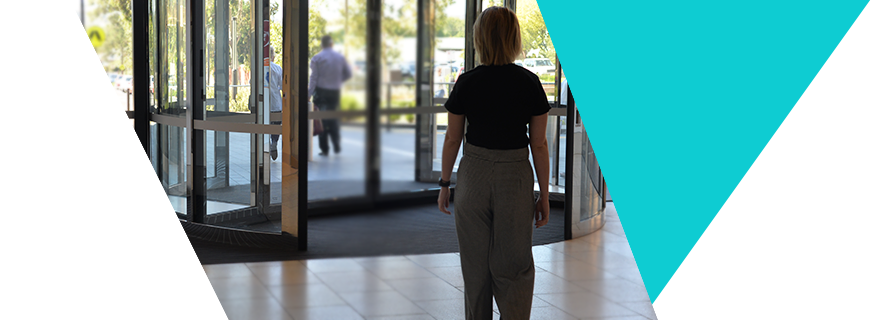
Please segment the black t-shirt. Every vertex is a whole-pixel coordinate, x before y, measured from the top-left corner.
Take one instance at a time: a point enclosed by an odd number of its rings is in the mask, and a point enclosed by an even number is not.
[[[445,105],[446,109],[453,114],[464,115],[468,121],[466,140],[470,144],[489,149],[500,149],[504,150],[524,148],[529,145],[527,126],[532,116],[546,114],[550,109],[549,102],[537,75],[520,66],[510,64],[495,66],[479,66],[459,76]]]

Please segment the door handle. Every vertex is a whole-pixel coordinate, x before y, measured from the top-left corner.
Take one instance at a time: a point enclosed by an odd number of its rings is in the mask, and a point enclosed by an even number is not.
[[[74,110],[73,112],[74,142],[76,145],[80,145],[83,143],[82,138],[82,125],[80,120],[83,116],[83,108],[82,104],[83,100],[81,95],[82,93],[80,89],[80,72],[73,73],[73,106]]]

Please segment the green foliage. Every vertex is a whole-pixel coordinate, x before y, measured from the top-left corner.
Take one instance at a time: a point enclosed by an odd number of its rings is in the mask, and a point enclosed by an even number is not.
[[[103,17],[107,19],[108,24],[104,26],[106,38],[104,44],[100,47],[96,48],[96,52],[101,58],[102,62],[109,62],[108,71],[114,71],[126,74],[131,74],[132,62],[132,23],[131,0],[90,0],[91,4],[97,5],[95,9],[87,14],[86,27],[89,27],[89,21],[93,21]]]
[[[519,0],[517,3],[517,15],[521,26],[522,48],[524,53],[529,54],[532,50],[537,50],[538,54],[533,56],[548,58],[554,63],[556,62],[556,53],[538,5],[535,0]]]
[[[359,101],[355,96],[348,94],[343,94],[340,99],[340,111],[350,111],[365,110],[364,104]]]
[[[246,112],[244,113],[250,112],[248,104],[249,100],[249,95],[248,90],[238,90],[235,99],[230,101],[230,105],[229,107],[231,112]]]

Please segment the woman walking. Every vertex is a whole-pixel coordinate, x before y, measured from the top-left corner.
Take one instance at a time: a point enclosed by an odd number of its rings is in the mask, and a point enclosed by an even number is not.
[[[521,51],[520,27],[515,13],[504,7],[489,7],[478,16],[474,25],[474,44],[482,65],[460,75],[445,104],[449,118],[443,149],[441,187],[438,202],[440,211],[449,214],[450,181],[460,145],[465,137],[463,157],[458,170],[455,205],[455,218],[465,290],[466,319],[492,319],[493,311],[492,300],[494,296],[503,320],[529,319],[531,308],[535,272],[531,249],[533,228],[547,224],[549,211],[548,193],[549,160],[546,136],[547,116],[550,107],[538,76],[513,63]],[[535,202],[533,175],[529,160],[530,148],[540,188],[540,198]],[[466,118],[468,122],[467,135],[464,134]]]

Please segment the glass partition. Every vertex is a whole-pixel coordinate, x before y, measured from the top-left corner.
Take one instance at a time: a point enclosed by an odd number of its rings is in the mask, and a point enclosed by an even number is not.
[[[366,57],[366,1],[327,0],[309,3],[310,25],[308,56],[312,58],[322,52],[321,37],[329,35],[333,41],[332,50],[342,54],[351,71],[351,78],[344,82],[339,92],[339,104],[322,104],[313,97],[313,115],[318,114],[323,133],[319,134],[312,138],[311,153],[309,164],[308,200],[313,201],[357,197],[363,197],[366,193],[366,154],[367,150],[366,107],[366,79],[367,74]],[[309,76],[321,77],[321,74],[314,74],[310,61]],[[326,141],[326,150],[322,145],[322,140]]]

